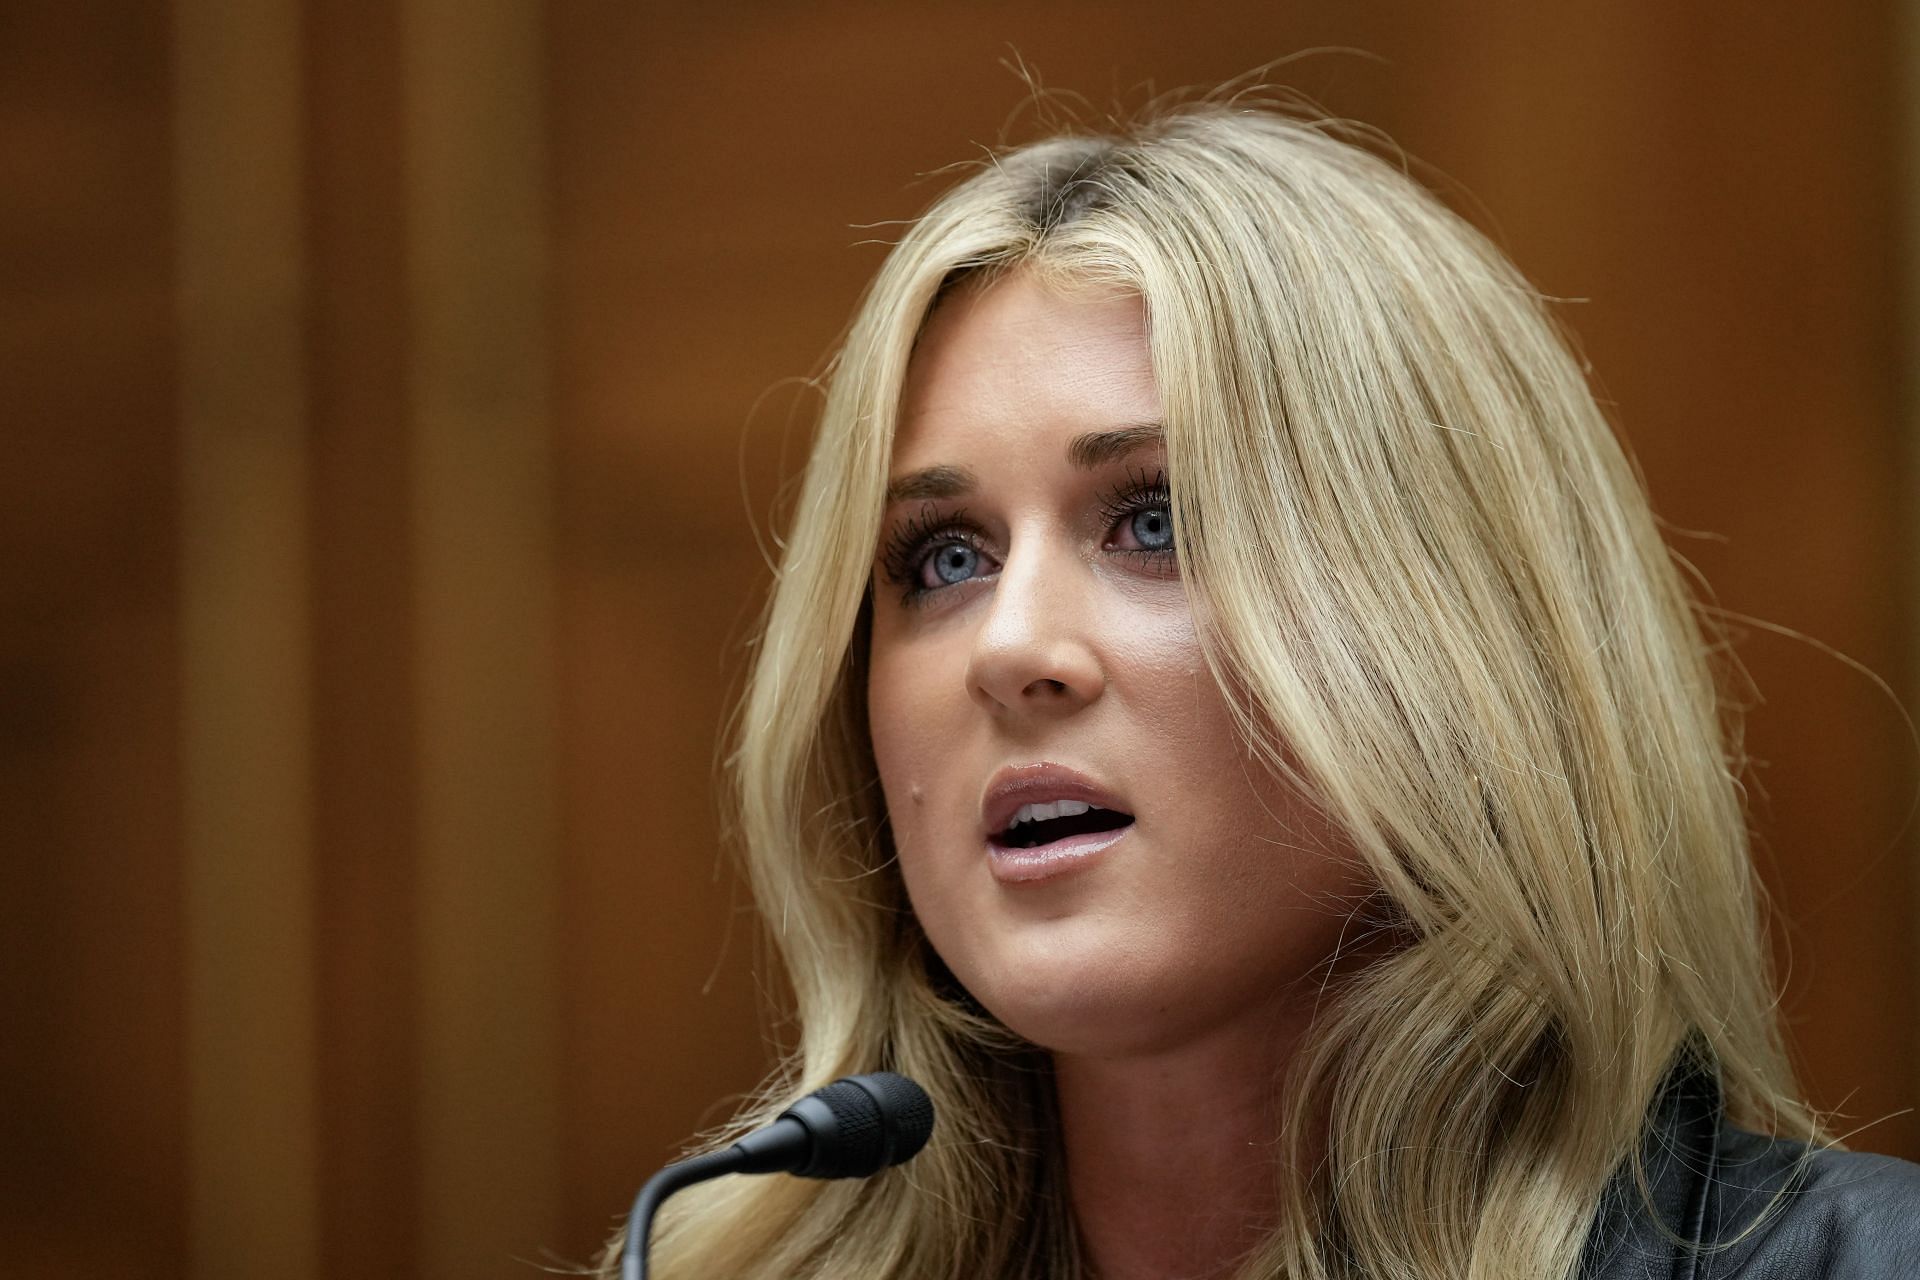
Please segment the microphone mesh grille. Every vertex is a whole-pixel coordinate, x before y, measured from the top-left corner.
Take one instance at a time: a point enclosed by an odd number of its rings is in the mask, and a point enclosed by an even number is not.
[[[921,1151],[931,1134],[935,1117],[933,1105],[925,1091],[914,1081],[892,1072],[879,1072],[861,1078],[880,1098],[880,1112],[891,1120],[892,1141],[888,1164],[899,1164]]]
[[[869,1176],[883,1167],[884,1128],[880,1108],[866,1090],[849,1080],[839,1080],[818,1090],[817,1095],[835,1116],[840,1140],[832,1145],[831,1155],[819,1162],[831,1165],[832,1171],[820,1170],[826,1176]]]

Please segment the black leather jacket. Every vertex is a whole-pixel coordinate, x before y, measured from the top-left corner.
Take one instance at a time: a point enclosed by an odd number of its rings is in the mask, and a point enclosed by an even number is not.
[[[1628,1172],[1615,1178],[1588,1241],[1580,1272],[1581,1280],[1920,1280],[1920,1165],[1877,1155],[1819,1150],[1730,1128],[1724,1121],[1719,1089],[1709,1076],[1680,1076],[1667,1091],[1649,1127],[1645,1158],[1658,1217],[1679,1240],[1704,1242],[1705,1248],[1688,1247],[1663,1232]]]

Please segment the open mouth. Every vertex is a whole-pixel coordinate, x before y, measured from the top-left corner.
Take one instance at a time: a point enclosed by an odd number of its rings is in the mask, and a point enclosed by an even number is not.
[[[1129,814],[1073,800],[1061,800],[1046,803],[1022,805],[1009,826],[992,837],[993,843],[1003,848],[1031,849],[1075,836],[1114,831],[1131,825],[1135,819]]]

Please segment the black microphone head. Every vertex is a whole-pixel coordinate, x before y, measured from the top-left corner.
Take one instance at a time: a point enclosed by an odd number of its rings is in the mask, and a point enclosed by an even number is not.
[[[791,1171],[799,1175],[820,1178],[866,1177],[909,1159],[924,1147],[934,1125],[934,1108],[926,1092],[912,1080],[888,1071],[844,1078],[815,1091],[789,1108],[782,1116],[800,1121],[812,1139],[807,1161]]]
[[[935,1123],[935,1112],[932,1101],[923,1088],[910,1078],[891,1072],[879,1072],[849,1078],[869,1092],[878,1104],[890,1137],[886,1166],[898,1165],[918,1154],[929,1139]]]

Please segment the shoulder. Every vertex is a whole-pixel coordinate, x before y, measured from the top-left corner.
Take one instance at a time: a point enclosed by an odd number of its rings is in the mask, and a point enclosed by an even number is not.
[[[1702,1238],[1719,1247],[1701,1254],[1694,1274],[1701,1280],[1800,1280],[1864,1280],[1920,1276],[1920,1165],[1880,1155],[1818,1149],[1729,1128],[1717,1134],[1711,1176],[1700,1204]]]
[[[1884,1156],[1809,1147],[1805,1143],[1748,1132],[1727,1123],[1717,1079],[1709,1072],[1676,1070],[1650,1112],[1638,1158],[1618,1170],[1600,1204],[1578,1273],[1582,1280],[1910,1280],[1920,1279],[1920,1165]]]
[[[1650,1134],[1645,1195],[1625,1170],[1614,1181],[1591,1233],[1579,1275],[1586,1280],[1908,1280],[1920,1276],[1920,1165],[1884,1156],[1814,1148],[1722,1126],[1713,1114],[1671,1115]]]

